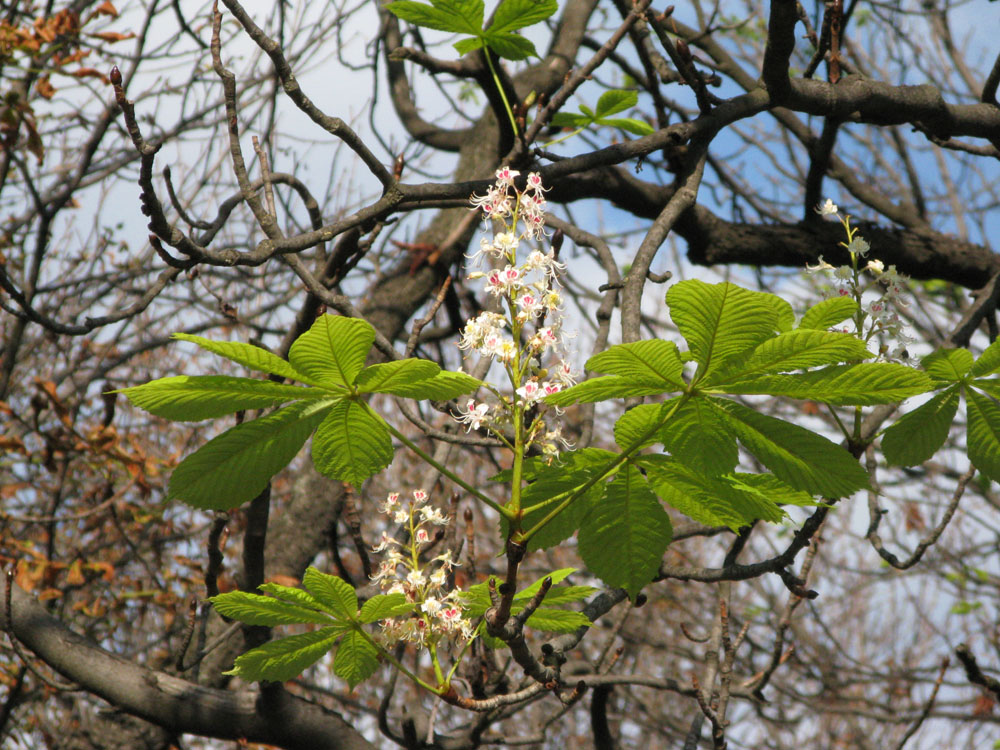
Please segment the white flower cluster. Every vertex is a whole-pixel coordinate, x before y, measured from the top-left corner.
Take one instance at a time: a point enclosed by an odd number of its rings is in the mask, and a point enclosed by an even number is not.
[[[809,272],[830,272],[835,282],[835,295],[850,296],[857,300],[861,313],[856,317],[857,333],[867,342],[877,335],[882,340],[879,357],[889,360],[904,360],[908,358],[907,346],[915,341],[903,332],[903,322],[898,313],[898,309],[907,305],[902,296],[905,289],[906,277],[898,273],[894,265],[886,266],[881,260],[866,258],[871,248],[869,243],[857,234],[857,230],[851,225],[850,216],[841,217],[839,208],[830,198],[815,210],[822,216],[834,216],[842,223],[848,240],[839,244],[850,253],[851,265],[836,267],[826,262],[821,255],[816,265],[806,267]],[[862,282],[862,272],[868,272],[874,279],[875,283],[866,287]],[[869,291],[876,291],[878,296],[865,302],[865,294]],[[867,261],[862,267],[861,260]]]
[[[383,531],[380,543],[373,548],[376,553],[383,553],[384,557],[372,579],[388,594],[401,593],[416,607],[407,619],[392,618],[381,621],[380,639],[386,647],[401,641],[413,642],[420,647],[437,644],[441,639],[471,638],[474,632],[473,624],[464,617],[460,604],[461,591],[457,588],[445,593],[449,573],[457,563],[452,560],[451,550],[447,550],[422,565],[419,552],[433,540],[429,527],[446,525],[448,520],[438,508],[427,504],[428,494],[419,488],[412,493],[412,500],[404,505],[398,492],[390,493],[379,507],[393,522],[404,525],[409,533],[409,541],[404,545]]]
[[[496,181],[483,196],[473,196],[470,203],[493,221],[493,238],[481,238],[479,251],[471,259],[486,260],[494,267],[490,271],[470,273],[469,279],[484,279],[484,290],[499,302],[506,313],[484,312],[466,324],[459,347],[494,359],[504,365],[514,394],[493,406],[470,399],[457,418],[471,430],[485,427],[497,433],[502,425],[509,424],[515,408],[529,405],[576,382],[576,375],[565,357],[562,325],[563,299],[558,287],[558,276],[565,268],[552,251],[532,250],[519,263],[518,250],[523,242],[542,242],[545,237],[545,191],[538,173],[528,174],[525,189],[519,190],[513,182],[520,173],[505,166],[496,172]],[[548,430],[539,418],[529,428],[529,443],[537,441],[544,452],[553,456],[566,444],[557,430]],[[542,368],[542,358],[549,360],[549,367]]]

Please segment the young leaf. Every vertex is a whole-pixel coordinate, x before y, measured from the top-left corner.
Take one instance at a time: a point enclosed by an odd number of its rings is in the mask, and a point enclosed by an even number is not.
[[[327,386],[346,388],[353,384],[364,363],[374,341],[375,333],[371,325],[364,320],[326,314],[319,317],[307,332],[298,338],[289,351],[290,362],[296,369],[320,384]]]
[[[601,118],[624,111],[637,105],[638,101],[638,95],[636,91],[616,90],[610,90],[604,92],[599,99],[594,113],[596,118]]]
[[[254,370],[276,375],[308,384],[317,385],[304,374],[298,371],[288,362],[274,354],[262,348],[241,342],[231,342],[215,341],[194,335],[179,333],[175,333],[171,338],[194,343],[201,348]]]
[[[244,410],[263,408],[301,399],[329,398],[330,393],[315,389],[276,383],[268,380],[226,376],[176,376],[159,379],[121,390],[133,404],[157,416],[176,421],[199,421],[218,417]]]
[[[672,527],[669,518],[639,472],[634,468],[628,467],[606,486],[604,495],[584,521],[579,532],[578,546],[580,554],[590,570],[607,584],[624,588],[634,602],[640,590],[653,579],[659,567],[662,557],[672,538]]]
[[[414,383],[434,378],[441,370],[438,365],[430,361],[411,358],[401,360],[377,364],[364,368],[358,375],[355,382],[359,392],[364,393],[378,392],[383,393],[396,393],[396,389],[410,389]]]
[[[719,387],[729,394],[764,394],[809,400],[838,405],[869,405],[895,402],[933,390],[934,384],[926,373],[902,365],[890,363],[861,363],[852,365],[832,366],[799,374],[781,375],[768,375],[727,383]]]
[[[567,633],[573,632],[582,627],[588,627],[593,624],[588,617],[582,613],[577,611],[545,608],[539,608],[526,620],[526,625],[535,629],[548,632]]]
[[[271,626],[287,624],[309,623],[330,625],[331,621],[328,615],[270,597],[241,591],[234,591],[218,595],[209,599],[220,614],[250,625],[261,626]]]
[[[310,593],[333,615],[344,620],[354,620],[358,614],[358,602],[356,593],[353,587],[341,578],[323,573],[313,567],[308,567],[303,576],[303,584]]]
[[[951,349],[940,349],[925,357],[921,361],[922,366],[931,377],[949,382],[961,381],[973,366],[973,356],[968,350],[961,348],[953,348]]]
[[[724,418],[743,445],[780,479],[793,488],[814,494],[830,497],[844,497],[869,486],[867,473],[847,451],[829,440],[804,428],[752,410],[732,401],[715,399],[711,402],[718,406]]]
[[[586,597],[596,589],[585,586],[568,586],[559,588],[555,586],[576,570],[575,568],[564,568],[548,574],[552,579],[552,586],[544,598],[544,603],[551,605],[557,603],[570,603]],[[463,609],[467,617],[473,618],[482,616],[491,605],[487,583],[483,582],[469,587],[462,595]],[[511,611],[515,614],[521,611],[525,605],[539,590],[546,576],[543,576],[515,595]]]
[[[346,681],[352,690],[360,683],[372,675],[379,668],[378,649],[360,632],[353,630],[344,635],[337,650],[334,662],[334,673]]]
[[[364,603],[360,611],[359,618],[362,623],[370,623],[409,613],[415,608],[413,603],[407,602],[405,594],[399,593],[392,594],[377,594]]]
[[[890,465],[913,466],[928,460],[943,444],[947,437],[959,404],[959,386],[955,385],[936,395],[923,405],[906,414],[885,430],[881,445],[884,456]]]
[[[247,681],[261,681],[282,682],[293,679],[331,650],[344,631],[344,627],[339,625],[321,628],[317,630],[270,641],[237,657],[234,668],[223,674],[238,676]]]
[[[745,289],[726,282],[713,285],[694,279],[677,283],[667,292],[666,300],[670,308],[670,315],[689,345],[691,354],[698,363],[700,372],[705,375],[718,367],[729,357],[751,349],[773,335],[778,330],[779,318],[778,306],[769,298],[774,296]]]
[[[325,416],[330,404],[325,402],[299,402],[253,421],[239,425],[216,437],[183,460],[174,471],[169,482],[168,499],[178,499],[197,508],[221,510],[231,509],[251,500],[263,491],[271,477],[283,468],[293,459],[309,436]]]
[[[498,6],[493,16],[493,20],[488,30],[492,34],[504,34],[533,25],[545,20],[554,14],[558,8],[558,0],[503,0]]]
[[[358,487],[367,479],[390,464],[394,455],[389,431],[381,417],[370,410],[364,403],[352,399],[340,401],[333,406],[316,432],[312,445],[312,457],[317,470],[325,476],[350,483]]]
[[[477,36],[481,33],[486,6],[482,0],[432,0],[431,5],[413,0],[398,0],[389,4],[385,7],[400,19],[427,28],[448,32],[468,34]]]
[[[989,345],[974,363],[968,372],[974,377],[982,377],[993,373],[1000,369],[1000,338]]]
[[[471,376],[464,373],[445,371],[440,371],[433,377],[409,383],[394,383],[390,392],[394,395],[415,399],[428,399],[438,401],[445,401],[463,394],[470,393],[482,386],[482,382]]]
[[[484,32],[480,37],[460,40],[454,44],[455,49],[462,55],[474,50],[487,46],[495,52],[498,56],[515,61],[522,60],[538,55],[533,43],[529,40],[516,34],[496,34],[489,32]]]
[[[617,128],[641,137],[652,134],[655,130],[650,124],[644,121],[633,118],[601,118],[594,123],[602,126]]]
[[[805,329],[796,329],[767,340],[746,354],[729,358],[723,366],[704,382],[703,388],[713,388],[728,382],[748,379],[758,376],[864,359],[871,357],[863,341],[852,335]]]
[[[1000,481],[1000,408],[995,402],[972,389],[967,389],[966,400],[968,416],[967,442],[968,456],[977,469],[994,481]]]
[[[798,327],[804,329],[825,330],[854,315],[857,310],[857,302],[851,297],[847,296],[841,297],[837,296],[820,302],[808,309],[804,314]]]

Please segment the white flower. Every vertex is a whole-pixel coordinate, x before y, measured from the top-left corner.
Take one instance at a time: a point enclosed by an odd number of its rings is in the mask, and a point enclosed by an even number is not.
[[[496,171],[495,174],[498,186],[503,185],[509,186],[513,184],[514,178],[520,175],[520,171],[512,170],[508,166],[503,166]]]
[[[854,237],[846,249],[853,254],[865,257],[870,249],[870,245],[862,237]]]
[[[811,265],[807,264],[806,267],[807,272],[812,273],[820,271],[833,270],[835,267],[823,260],[823,256],[819,256],[818,261],[816,265]]]
[[[517,394],[528,403],[533,403],[543,396],[544,394],[537,381],[532,380],[516,390]]]
[[[421,517],[422,522],[429,522],[435,525],[442,526],[448,524],[448,518],[437,508],[429,505],[421,508],[419,512]]]
[[[817,213],[824,216],[829,215],[835,215],[839,213],[839,208],[831,199],[827,198],[823,204],[816,209]]]
[[[384,514],[390,515],[397,510],[399,503],[399,492],[392,492],[387,497],[379,506],[379,510]]]
[[[480,429],[483,421],[487,418],[489,410],[489,405],[485,403],[477,403],[474,399],[469,399],[466,404],[464,410],[456,419],[460,423],[468,425],[466,431],[476,430]]]
[[[881,261],[877,260],[869,260],[866,266],[866,270],[871,272],[877,276],[881,276],[885,270],[885,266]]]

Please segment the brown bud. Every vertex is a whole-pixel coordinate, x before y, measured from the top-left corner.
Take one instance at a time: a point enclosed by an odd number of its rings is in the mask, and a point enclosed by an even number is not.
[[[122,83],[122,76],[120,71],[117,65],[112,67],[110,74],[110,79],[111,83],[115,86],[120,86]]]

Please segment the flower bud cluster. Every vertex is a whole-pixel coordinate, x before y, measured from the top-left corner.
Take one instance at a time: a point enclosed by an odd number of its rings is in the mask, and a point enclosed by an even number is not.
[[[394,523],[401,524],[408,530],[408,540],[404,545],[383,530],[380,542],[373,549],[384,557],[372,579],[388,594],[401,593],[415,606],[413,613],[406,619],[395,618],[382,620],[380,638],[385,646],[391,646],[400,641],[412,642],[419,647],[436,645],[441,639],[470,639],[475,631],[472,623],[464,617],[460,604],[461,591],[456,588],[445,592],[449,575],[455,564],[450,549],[425,562],[421,562],[421,551],[433,541],[432,527],[446,525],[448,520],[439,509],[427,503],[428,495],[423,489],[412,491],[412,499],[404,504],[398,492],[390,493],[379,507]]]
[[[470,429],[488,428],[497,434],[510,421],[515,410],[536,404],[543,398],[573,384],[577,377],[566,358],[562,324],[563,300],[557,277],[565,268],[552,250],[531,249],[522,260],[517,253],[523,242],[542,242],[545,238],[545,191],[538,173],[528,174],[523,191],[514,184],[520,173],[505,167],[496,171],[496,181],[483,196],[472,196],[471,204],[493,222],[493,238],[481,238],[479,250],[471,259],[488,262],[492,269],[470,273],[471,280],[483,279],[485,292],[493,297],[504,312],[484,312],[469,321],[463,330],[460,349],[473,351],[502,363],[507,373],[513,394],[492,405],[470,399],[456,418]],[[528,444],[536,441],[547,454],[554,455],[565,445],[557,430],[548,430],[540,419],[530,426]]]
[[[837,267],[825,262],[821,255],[816,265],[807,267],[808,272],[827,272],[834,278],[834,295],[853,297],[858,302],[859,310],[855,318],[856,333],[867,342],[877,336],[881,341],[879,357],[888,360],[904,360],[908,359],[907,346],[915,340],[905,334],[898,310],[907,305],[902,296],[905,289],[906,277],[898,273],[894,264],[886,267],[881,260],[867,258],[870,246],[851,224],[851,216],[841,216],[839,207],[829,198],[815,210],[822,216],[834,216],[840,221],[846,231],[847,241],[839,244],[849,252],[851,264]],[[862,280],[864,271],[875,281],[866,285]]]

